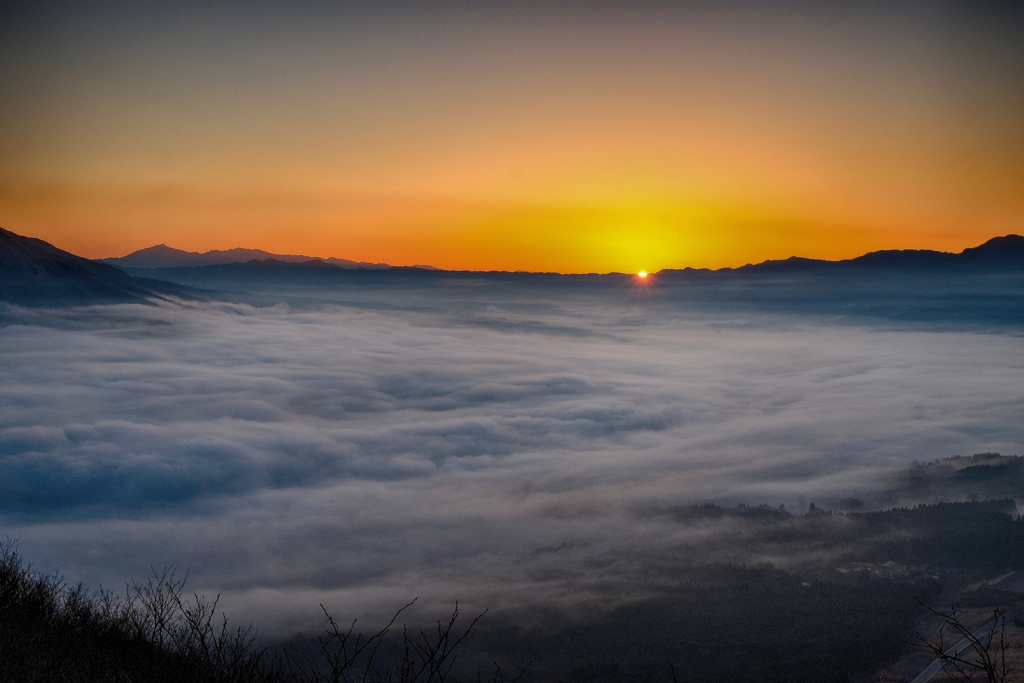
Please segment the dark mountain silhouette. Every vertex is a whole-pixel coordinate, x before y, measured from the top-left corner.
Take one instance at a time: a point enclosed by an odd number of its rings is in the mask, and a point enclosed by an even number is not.
[[[471,277],[477,274],[466,271],[445,271],[432,268],[410,267],[393,267],[370,269],[341,267],[322,259],[288,262],[275,257],[241,262],[201,266],[188,266],[149,268],[118,266],[126,272],[138,278],[150,278],[210,290],[272,294],[281,287],[303,286],[316,288],[353,285],[379,287],[395,285],[412,286],[416,283],[435,282],[445,277],[454,278]],[[537,279],[541,275],[530,273],[521,277]],[[495,273],[488,276],[499,276],[504,274]]]
[[[644,296],[653,301],[685,301],[719,310],[765,310],[862,318],[866,317],[910,321],[1024,325],[1024,237],[1008,234],[957,254],[925,250],[880,250],[841,262],[796,257],[713,271],[705,269],[664,270],[656,274]],[[268,297],[293,296],[334,297],[359,290],[411,291],[420,287],[447,287],[461,281],[535,287],[607,288],[611,292],[633,284],[632,274],[559,275],[552,273],[445,271],[415,267],[349,268],[321,259],[271,257],[218,265],[145,268],[122,265],[118,268],[74,256],[44,242],[2,231],[0,242],[0,300],[36,306],[141,301],[160,295],[195,296],[192,287]],[[205,257],[216,253],[248,254],[256,250],[233,250],[195,255],[161,246],[146,250],[155,259],[166,253]]]
[[[662,270],[660,274],[702,273],[768,275],[783,274],[867,274],[883,272],[910,274],[951,273],[980,274],[986,272],[1001,272],[1024,271],[1024,237],[1013,234],[994,238],[978,246],[955,253],[927,250],[880,250],[849,259],[834,261],[793,256],[786,259],[772,260],[731,268],[724,268],[716,270],[687,268]]]
[[[734,270],[740,271],[773,272],[842,271],[872,271],[933,272],[941,271],[954,272],[1005,271],[1024,270],[1024,237],[1013,234],[994,238],[976,247],[965,249],[960,254],[930,250],[884,250],[872,252],[851,259],[832,261],[794,257],[784,260],[767,261],[757,264],[749,264]]]
[[[1004,269],[1024,269],[1024,236],[1012,234],[991,239],[977,247],[965,249],[960,256],[965,262],[980,266]]]
[[[652,279],[667,296],[686,297],[708,311],[766,312],[826,316],[831,319],[892,321],[901,324],[976,325],[1021,327],[1024,323],[1024,237],[1009,234],[957,253],[922,250],[884,250],[841,261],[828,261],[795,257],[717,270],[700,269],[662,270]]]
[[[993,271],[1024,270],[1024,237],[1012,234],[1006,236],[993,238],[976,247],[965,249],[959,254],[927,250],[888,250],[872,252],[856,258],[838,262],[837,265],[845,267],[876,269],[930,271]]]
[[[194,267],[237,263],[262,262],[270,259],[277,262],[294,263],[313,261],[324,261],[338,267],[349,269],[379,269],[391,267],[386,264],[361,262],[334,258],[320,259],[316,257],[297,255],[281,255],[257,249],[236,248],[227,250],[213,250],[202,253],[185,251],[161,244],[133,252],[123,257],[102,259],[102,262],[119,267],[136,268],[153,268]]]
[[[56,306],[135,302],[147,303],[149,299],[166,294],[181,294],[182,288],[171,284],[135,278],[114,267],[77,256],[57,248],[42,240],[24,237],[0,228],[0,301],[27,306]]]
[[[783,260],[768,260],[760,263],[716,270],[687,268],[661,270],[660,275],[704,273],[725,275],[732,274],[772,275],[799,274],[868,274],[881,271],[894,273],[921,274],[946,272],[974,274],[988,272],[1024,271],[1024,238],[1015,234],[991,239],[979,246],[966,249],[960,254],[930,250],[885,250],[868,253],[851,259],[832,261],[794,256]],[[119,267],[137,276],[149,276],[177,281],[180,277],[192,281],[235,274],[256,277],[260,271],[299,272],[282,266],[289,265],[303,265],[306,272],[313,265],[351,270],[423,270],[447,273],[471,271],[444,271],[428,266],[397,267],[332,258],[326,259],[294,255],[276,255],[265,251],[239,248],[221,251],[189,252],[158,245],[118,258],[103,259],[102,262]],[[201,269],[215,267],[207,272]]]

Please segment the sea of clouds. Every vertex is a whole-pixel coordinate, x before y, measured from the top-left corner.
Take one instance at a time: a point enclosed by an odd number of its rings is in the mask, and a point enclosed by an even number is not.
[[[169,563],[189,570],[192,589],[222,596],[228,614],[278,635],[319,624],[318,602],[343,615],[383,614],[417,596],[428,606],[461,601],[477,608],[559,600],[587,602],[606,593],[617,562],[678,544],[695,531],[663,517],[639,514],[650,505],[764,503],[805,511],[807,503],[875,491],[886,473],[920,460],[989,451],[1021,454],[1024,441],[1024,339],[1018,333],[898,328],[785,317],[671,313],[638,299],[536,292],[413,295],[419,306],[279,305],[265,307],[219,302],[108,306],[54,311],[0,310],[0,534],[19,539],[21,551],[39,568],[115,589]]]

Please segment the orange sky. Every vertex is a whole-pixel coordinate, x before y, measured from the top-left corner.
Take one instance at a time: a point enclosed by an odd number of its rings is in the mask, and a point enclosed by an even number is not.
[[[732,265],[792,255],[842,258],[881,248],[964,249],[999,234],[1024,231],[1024,25],[1018,12],[1001,13],[933,4],[848,4],[813,10],[784,3],[721,3],[712,11],[684,5],[616,5],[445,4],[428,11],[416,4],[388,3],[361,9],[250,10],[229,5],[206,11],[65,9],[5,16],[0,53],[0,91],[11,94],[0,109],[0,226],[93,258],[120,255],[158,243],[195,251],[236,247],[448,268],[601,271]]]

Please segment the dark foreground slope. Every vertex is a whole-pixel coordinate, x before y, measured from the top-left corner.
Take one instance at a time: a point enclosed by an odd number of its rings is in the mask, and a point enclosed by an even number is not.
[[[472,615],[437,620],[405,613],[361,655],[354,652],[355,635],[345,636],[351,621],[344,618],[321,639],[301,635],[262,651],[246,629],[223,628],[216,603],[186,596],[181,582],[167,576],[130,587],[126,598],[106,600],[27,569],[10,545],[0,547],[0,673],[0,681],[289,681],[361,680],[367,683],[425,683],[514,680],[529,662],[530,680],[540,683],[644,683],[741,681],[748,683],[846,683],[862,679],[898,657],[926,613],[919,603],[1007,609],[1022,602],[1018,587],[1024,567],[1024,522],[1008,513],[1014,501],[945,504],[841,515],[816,511],[799,516],[766,506],[723,508],[708,505],[648,511],[696,528],[718,525],[716,544],[730,544],[729,554],[740,554],[749,542],[815,548],[816,562],[784,569],[758,562],[703,562],[707,548],[680,546],[656,558],[642,550],[645,568],[630,595],[617,591],[605,608],[565,610],[550,604],[487,613],[474,628]],[[442,677],[419,666],[438,654],[439,643],[446,643],[446,661],[457,665]],[[407,649],[409,635],[425,650]]]
[[[180,584],[171,577],[141,585],[126,600],[89,592],[81,586],[66,585],[58,576],[38,574],[25,565],[9,541],[0,545],[0,681],[26,683],[101,683],[126,683],[146,681],[150,683],[275,683],[288,680],[263,652],[253,646],[247,630],[219,629],[210,608],[180,602]]]
[[[678,546],[611,550],[598,560],[603,568],[596,602],[544,601],[499,607],[475,623],[476,612],[437,619],[430,606],[401,612],[389,632],[374,636],[389,614],[369,629],[362,618],[348,636],[351,619],[343,615],[312,635],[298,635],[261,650],[249,629],[226,626],[216,602],[189,595],[174,574],[158,573],[145,584],[132,583],[122,598],[105,597],[28,569],[9,542],[0,545],[0,681],[157,681],[308,682],[358,680],[368,683],[512,682],[526,667],[535,683],[720,683],[847,683],[866,680],[896,661],[909,681],[931,661],[911,645],[917,632],[929,633],[928,612],[918,603],[956,607],[987,620],[994,606],[1005,611],[1024,603],[1024,525],[1013,498],[971,502],[949,502],[868,512],[834,513],[812,506],[804,515],[766,505],[725,508],[713,505],[656,507],[634,510],[639,517],[689,530]],[[1019,478],[1020,458],[986,454],[919,465],[899,476],[942,478],[955,471],[970,479]],[[573,550],[567,545],[542,550],[550,557],[551,580],[578,572],[562,555]],[[368,649],[355,653],[355,638],[361,628]],[[414,596],[396,596],[396,609]],[[955,498],[959,485],[944,489]]]
[[[0,228],[0,301],[26,306],[60,306],[117,303],[144,303],[151,298],[168,294],[181,294],[184,290],[168,283],[141,280],[111,266],[76,256],[39,239],[24,237]]]

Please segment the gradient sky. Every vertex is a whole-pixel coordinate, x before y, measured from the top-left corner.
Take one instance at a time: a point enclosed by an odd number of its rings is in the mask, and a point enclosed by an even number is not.
[[[452,268],[598,271],[734,265],[793,254],[840,259],[880,248],[963,249],[1000,234],[1024,231],[1024,12],[1019,3],[911,3],[632,3],[287,3],[191,5],[7,4],[0,21],[0,226],[90,257],[117,256],[158,243],[196,251],[234,247]]]

